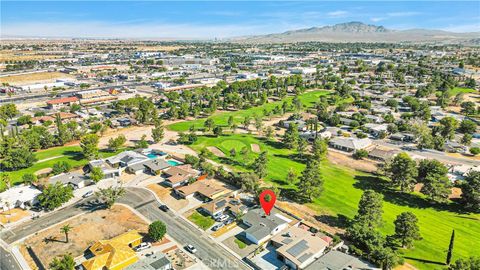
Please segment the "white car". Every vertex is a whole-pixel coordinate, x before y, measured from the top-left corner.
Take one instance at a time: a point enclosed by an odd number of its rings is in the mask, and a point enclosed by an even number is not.
[[[151,243],[147,242],[142,242],[142,243],[133,249],[137,252],[150,248],[152,246]]]
[[[216,219],[217,222],[222,222],[227,220],[228,218],[229,220],[229,216],[224,214],[224,215],[221,216]]]
[[[91,197],[94,193],[93,191],[89,191],[85,193],[85,195],[84,193],[82,197],[85,198]]]
[[[196,248],[192,245],[188,244],[190,245],[185,246],[185,249],[191,253],[193,254],[197,252]]]

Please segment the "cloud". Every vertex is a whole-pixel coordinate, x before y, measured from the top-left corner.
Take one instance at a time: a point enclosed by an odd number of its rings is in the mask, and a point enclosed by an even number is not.
[[[480,23],[476,23],[472,24],[454,25],[452,25],[448,26],[441,29],[443,30],[451,32],[455,32],[459,33],[466,32],[480,32]]]
[[[327,16],[331,18],[341,18],[346,17],[349,13],[348,11],[340,10],[336,11],[329,12],[328,11]]]
[[[369,19],[373,22],[377,22],[382,21],[386,19],[385,17],[374,17]]]
[[[423,13],[419,12],[411,11],[408,11],[404,12],[395,12],[387,13],[387,16],[392,17],[407,17],[420,15]]]

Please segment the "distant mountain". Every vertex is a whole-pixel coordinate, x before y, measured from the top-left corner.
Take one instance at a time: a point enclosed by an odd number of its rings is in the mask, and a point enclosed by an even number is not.
[[[378,26],[359,22],[348,22],[329,26],[317,27],[288,31],[282,33],[263,35],[239,37],[230,40],[236,42],[249,43],[290,42],[305,42],[310,41],[331,42],[403,42],[424,43],[428,42],[443,43],[468,43],[475,42],[480,36],[480,32],[468,33],[457,33],[439,30],[420,29],[398,30],[388,29],[382,26]]]

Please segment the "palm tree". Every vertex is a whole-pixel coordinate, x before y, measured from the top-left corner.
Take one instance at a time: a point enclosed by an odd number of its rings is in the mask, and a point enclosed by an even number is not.
[[[60,231],[63,233],[65,233],[66,243],[70,242],[69,241],[68,233],[71,231],[72,227],[68,224],[65,225],[60,228]]]

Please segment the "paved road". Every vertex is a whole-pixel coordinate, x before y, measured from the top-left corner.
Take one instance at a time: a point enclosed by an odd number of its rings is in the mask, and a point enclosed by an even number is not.
[[[11,253],[0,246],[0,269],[3,270],[22,270],[20,266],[15,259]]]
[[[181,245],[193,244],[197,250],[196,256],[205,264],[210,268],[215,270],[234,269],[251,269],[246,266],[238,259],[210,238],[208,237],[206,233],[202,233],[196,228],[182,218],[170,212],[166,213],[158,209],[159,205],[154,196],[147,190],[139,188],[127,188],[127,195],[118,201],[130,206],[152,221],[157,220],[162,220],[167,226],[167,233]]]
[[[171,213],[166,213],[158,209],[159,204],[151,193],[145,189],[128,187],[126,195],[117,202],[126,204],[133,208],[150,220],[162,220],[167,226],[168,234],[180,244],[183,245],[191,244],[195,246],[198,251],[195,255],[206,265],[210,268],[215,270],[232,269],[250,269],[221,246],[180,217]],[[29,221],[16,228],[2,231],[0,236],[6,243],[11,244],[43,229],[61,222],[76,215],[97,209],[102,206],[96,203],[96,199],[94,196],[57,211],[42,216],[38,219]]]
[[[60,210],[50,213],[44,214],[37,219],[26,222],[12,229],[3,229],[0,234],[0,238],[4,240],[7,244],[11,244],[19,240],[46,228],[61,222],[67,219],[79,214],[97,209],[101,206],[93,202],[97,199],[91,196],[90,198],[82,200],[72,205],[66,207]]]

